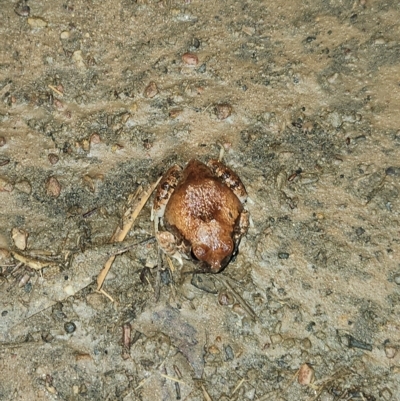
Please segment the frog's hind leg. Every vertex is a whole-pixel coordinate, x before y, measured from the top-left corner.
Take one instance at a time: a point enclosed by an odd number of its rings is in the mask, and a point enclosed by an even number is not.
[[[166,231],[156,231],[155,235],[160,248],[167,255],[172,258],[175,258],[179,263],[181,267],[183,264],[182,257],[179,251],[179,249],[174,236],[170,232]]]

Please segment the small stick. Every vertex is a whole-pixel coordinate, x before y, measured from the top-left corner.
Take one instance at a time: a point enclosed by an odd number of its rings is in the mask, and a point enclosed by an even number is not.
[[[208,401],[212,401],[212,399],[206,390],[204,386],[205,385],[201,385],[201,387],[203,391],[203,395],[205,400]]]
[[[232,397],[236,391],[241,387],[246,380],[247,379],[242,378],[237,385],[231,394]]]
[[[180,386],[178,382],[176,382],[174,383],[176,392],[176,398],[177,400],[181,400],[181,393]]]
[[[175,270],[175,268],[171,259],[167,254],[166,256],[167,262],[171,271],[174,272]]]
[[[99,292],[108,298],[109,298],[110,301],[114,303],[115,301],[111,295],[107,293],[104,289],[100,289]]]
[[[238,293],[232,286],[229,282],[227,278],[219,277],[216,278],[221,281],[227,286],[230,291],[232,291],[235,297],[240,303],[248,314],[255,320],[257,320],[257,316],[255,312],[253,310],[247,303]]]
[[[170,380],[176,382],[183,384],[185,384],[185,382],[179,379],[175,378],[171,376],[169,376],[165,374],[160,373],[160,374],[162,377]]]
[[[141,245],[153,242],[155,241],[155,237],[151,237],[146,239],[135,243],[127,246],[118,250],[111,254],[114,256],[122,254],[126,252],[132,248],[138,245]]]
[[[161,176],[157,181],[150,186],[148,190],[144,192],[142,196],[138,197],[138,202],[135,208],[124,218],[123,225],[122,229],[118,227],[115,231],[112,237],[110,242],[119,242],[123,241],[126,236],[133,225],[137,217],[152,193],[158,184],[161,179]],[[99,274],[97,278],[97,291],[100,291],[107,275],[117,255],[112,255],[107,261],[104,266],[102,270]],[[138,194],[142,191],[138,189],[136,193]]]
[[[45,261],[34,258],[20,254],[14,251],[11,251],[11,254],[14,258],[15,259],[24,264],[35,270],[40,270],[44,268],[45,267],[52,266],[56,266],[57,264],[53,262]]]
[[[132,327],[131,327],[130,323],[125,323],[122,328],[123,330],[122,343],[123,341],[122,355],[122,359],[127,360],[125,359],[129,359],[130,355],[131,337],[131,331]]]
[[[61,97],[63,97],[63,93],[57,89],[57,88],[52,85],[49,84],[48,87],[56,93]]]

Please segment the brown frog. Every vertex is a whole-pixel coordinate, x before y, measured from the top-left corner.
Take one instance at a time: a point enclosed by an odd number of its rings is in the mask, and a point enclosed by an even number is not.
[[[217,160],[210,160],[207,165],[193,158],[184,169],[177,165],[172,166],[162,178],[156,190],[152,216],[155,221],[156,236],[161,249],[168,255],[177,259],[182,263],[181,256],[198,261],[201,269],[206,272],[218,273],[225,267],[237,252],[241,237],[248,231],[249,217],[248,211],[244,209],[244,204],[247,198],[247,193],[240,179],[233,171]],[[160,218],[166,231],[159,231],[158,227]]]

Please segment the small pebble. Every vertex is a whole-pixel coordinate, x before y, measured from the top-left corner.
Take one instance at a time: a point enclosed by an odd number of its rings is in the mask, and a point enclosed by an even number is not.
[[[60,38],[63,40],[69,39],[70,35],[70,31],[63,31],[62,33],[61,31]]]
[[[385,171],[386,175],[393,176],[400,176],[400,167],[396,167],[390,166],[392,167],[388,167]]]
[[[327,78],[327,81],[331,84],[332,84],[336,81],[338,77],[338,73],[335,73],[333,74]]]
[[[29,25],[33,28],[42,28],[47,27],[48,23],[42,18],[38,17],[29,17],[27,21]]]
[[[286,338],[283,342],[283,344],[282,344],[285,349],[289,349],[294,347],[293,346],[295,345],[295,342],[293,338]]]
[[[144,96],[147,98],[151,98],[155,97],[158,93],[158,88],[155,82],[153,81],[151,81],[147,86],[144,91]]]
[[[27,239],[29,234],[24,230],[22,229],[17,228],[13,228],[11,234],[13,240],[16,247],[21,250],[25,250],[27,245]]]
[[[201,64],[197,71],[200,73],[205,73],[207,69],[206,63],[202,63],[204,64]]]
[[[54,99],[53,103],[56,109],[58,110],[62,110],[64,109],[64,105],[63,102],[62,102],[58,99]]]
[[[333,112],[329,114],[327,119],[330,124],[335,128],[339,128],[342,124],[342,119],[339,113],[337,112]]]
[[[29,194],[31,193],[32,189],[30,182],[26,180],[23,180],[15,184],[15,188],[19,191],[24,193]]]
[[[298,375],[298,383],[301,385],[309,385],[313,382],[314,378],[314,369],[310,366],[308,364],[304,364],[300,367]]]
[[[10,192],[14,189],[14,185],[5,178],[0,176],[0,192]]]
[[[192,38],[191,43],[190,41],[190,46],[196,49],[198,49],[200,47],[201,43],[199,39],[197,38]]]
[[[104,310],[104,309],[107,304],[107,302],[104,296],[98,293],[92,293],[87,295],[86,300],[87,304],[94,309],[98,311]]]
[[[242,26],[242,31],[247,34],[247,35],[252,36],[255,34],[255,28],[253,27],[248,26],[244,26],[243,28]]]
[[[82,52],[81,50],[77,50],[73,52],[72,59],[75,63],[77,67],[81,69],[85,69],[86,67],[82,54]]]
[[[83,185],[92,193],[94,193],[96,188],[95,189],[95,184],[93,178],[89,175],[84,175],[83,178]]]
[[[239,304],[237,303],[235,303],[232,308],[232,311],[238,315],[243,317],[247,315],[247,313],[243,307]]]
[[[288,255],[290,254],[285,252],[281,252],[279,253],[278,254],[278,258],[281,259],[288,259],[290,255]]]
[[[233,305],[234,301],[232,294],[227,291],[223,290],[225,291],[221,291],[218,296],[218,302],[222,305],[226,306],[227,305]]]
[[[219,120],[223,120],[227,118],[231,115],[232,111],[232,107],[231,105],[227,103],[222,103],[224,104],[217,104],[215,107],[215,111],[216,115]]]
[[[9,260],[11,256],[10,252],[6,249],[2,248],[0,248],[0,262],[5,264]]]
[[[277,345],[275,344],[280,344],[283,340],[281,335],[279,334],[274,334],[270,336],[270,340],[272,344]]]
[[[49,155],[48,153],[48,158],[49,162],[53,165],[57,163],[59,160],[59,159],[58,155],[54,154],[55,153],[50,153]]]
[[[4,136],[0,136],[0,147],[2,147],[6,145],[6,140]]]
[[[89,152],[90,150],[90,141],[87,139],[83,139],[81,142],[81,146],[82,148],[85,152]]]
[[[52,176],[48,178],[46,182],[46,191],[47,195],[56,198],[58,198],[60,194],[61,190],[61,186],[59,182],[56,177]]]
[[[400,285],[400,274],[397,274],[394,278],[394,282],[398,285]]]
[[[224,347],[225,355],[225,361],[233,360],[234,358],[234,353],[232,347],[229,345],[228,345]]]
[[[304,338],[301,342],[301,344],[302,348],[306,349],[310,349],[312,345],[310,340],[308,338]]]
[[[396,356],[397,352],[397,351],[396,347],[390,345],[389,347],[389,345],[385,347],[385,354],[388,359],[392,359]]]
[[[182,109],[171,109],[169,113],[169,117],[173,119],[177,118],[182,112]]]
[[[197,66],[199,61],[197,55],[192,53],[186,53],[182,55],[182,60],[185,65],[195,67],[193,66]]]
[[[23,0],[19,2],[18,3],[14,9],[14,12],[18,15],[22,17],[28,17],[30,14],[30,8],[26,3],[26,1],[23,1]]]
[[[214,345],[211,345],[208,349],[209,353],[215,355],[220,353],[220,352],[219,348]]]
[[[209,293],[216,294],[218,293],[217,288],[216,290],[214,279],[206,275],[202,274],[194,274],[191,280],[191,284],[197,288],[204,291]]]
[[[97,133],[93,133],[90,137],[90,143],[93,144],[97,144],[101,143],[101,138],[99,134]]]
[[[64,328],[66,332],[66,333],[70,334],[74,332],[76,329],[76,325],[72,322],[67,322],[64,324]]]
[[[376,39],[374,43],[377,45],[382,45],[386,43],[386,40],[383,38],[380,38]]]

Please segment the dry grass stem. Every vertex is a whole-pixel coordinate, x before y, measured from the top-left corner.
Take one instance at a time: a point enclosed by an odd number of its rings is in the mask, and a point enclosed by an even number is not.
[[[48,87],[61,97],[63,97],[63,93],[57,89],[57,88],[52,85],[48,85]]]
[[[183,384],[185,384],[185,382],[179,379],[163,374],[160,373],[160,374],[162,377],[170,380],[176,382]]]
[[[206,390],[204,386],[205,385],[201,385],[201,386],[203,393],[204,399],[207,401],[212,401],[212,399]]]
[[[14,258],[15,259],[29,267],[35,270],[40,270],[44,268],[45,267],[52,266],[56,266],[57,264],[53,262],[42,260],[24,255],[21,254],[14,251],[12,251],[11,254]]]
[[[148,189],[142,193],[142,189],[140,186],[137,190],[134,197],[135,201],[131,208],[129,213],[125,213],[122,228],[118,227],[111,238],[110,242],[119,242],[123,241],[128,233],[132,227],[137,217],[161,179],[161,176],[156,182],[151,185]],[[107,275],[115,259],[116,255],[112,255],[107,261],[104,266],[102,270],[99,274],[97,278],[97,290],[100,291]]]

